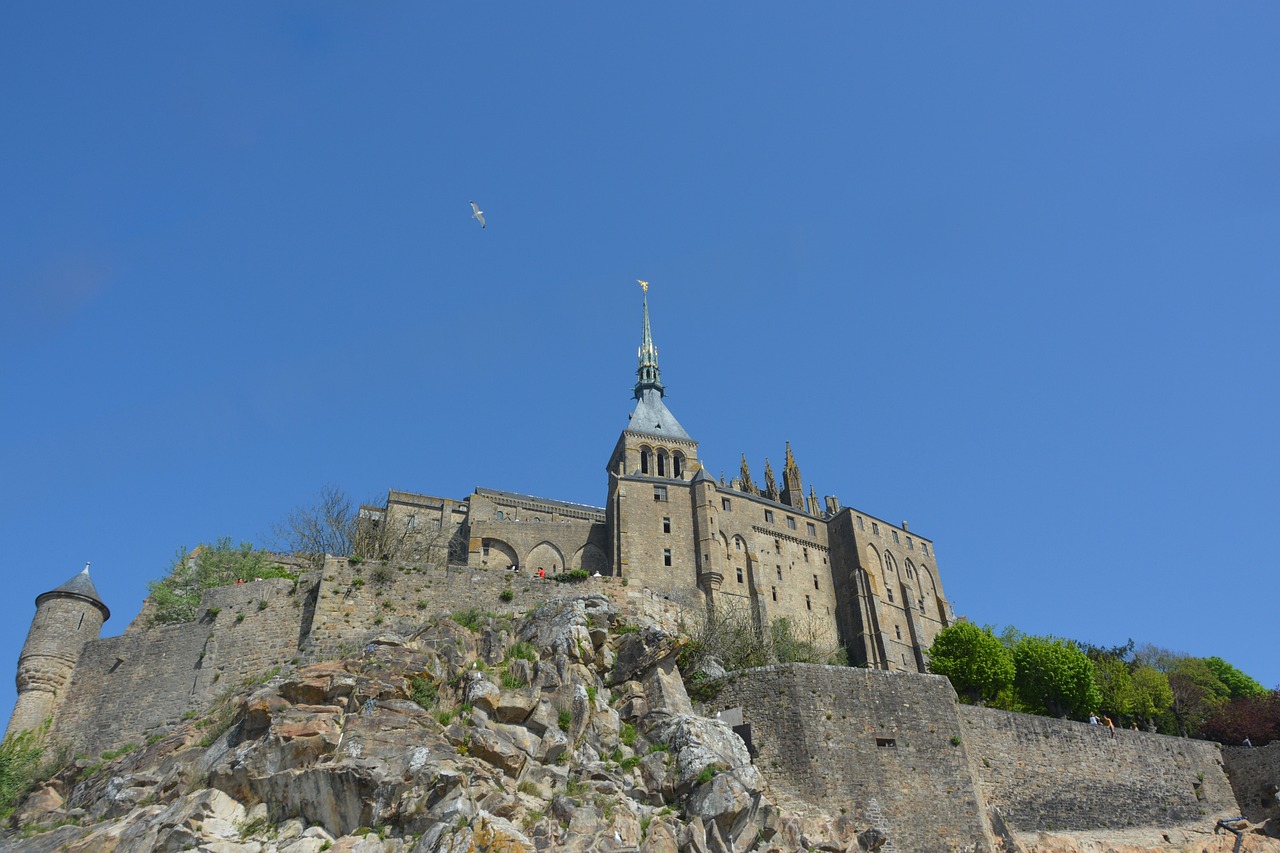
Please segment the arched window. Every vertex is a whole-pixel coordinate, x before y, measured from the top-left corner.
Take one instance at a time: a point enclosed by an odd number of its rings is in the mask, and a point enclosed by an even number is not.
[[[650,473],[651,466],[650,457],[650,450],[647,448],[641,448],[640,455],[640,472],[646,475]]]
[[[668,455],[666,449],[659,449],[657,453],[657,475],[660,477],[666,477],[668,468]]]
[[[496,520],[500,521],[504,520],[504,513],[501,509],[496,512]]]
[[[682,478],[684,467],[684,456],[680,451],[675,451],[672,457],[672,476],[677,479]]]

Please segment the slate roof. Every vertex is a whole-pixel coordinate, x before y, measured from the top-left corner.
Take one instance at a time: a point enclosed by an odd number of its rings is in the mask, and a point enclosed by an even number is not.
[[[639,393],[636,407],[631,415],[627,431],[658,436],[664,436],[693,441],[662,401],[662,392],[653,388],[644,388]]]
[[[37,597],[36,602],[38,607],[41,600],[47,596],[58,594],[78,596],[89,600],[100,608],[104,614],[104,619],[109,617],[109,610],[102,601],[89,575],[89,569],[87,565],[82,571],[64,583],[54,589],[44,593]]]

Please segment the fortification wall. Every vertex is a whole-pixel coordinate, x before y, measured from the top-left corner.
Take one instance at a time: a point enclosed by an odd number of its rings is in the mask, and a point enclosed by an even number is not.
[[[1238,814],[1235,797],[1224,772],[1221,751],[1216,743],[1117,729],[1114,737],[1102,726],[963,705],[957,705],[963,740],[972,762],[982,798],[1015,830],[1086,830],[1146,826],[1170,826],[1188,822],[1204,822]]]
[[[1280,740],[1261,748],[1221,747],[1225,765],[1241,814],[1254,823],[1260,823],[1270,819],[1280,819],[1280,795],[1276,792],[1280,784]]]
[[[139,740],[160,726],[178,722],[187,711],[207,707],[220,692],[294,659],[305,616],[307,583],[268,579],[205,591],[198,620],[193,622],[154,627],[88,643],[70,681],[66,700],[54,724],[54,739],[69,744],[76,753],[93,754]]]
[[[945,677],[812,665],[791,664],[739,671],[720,680],[720,693],[701,710],[705,713],[741,706],[745,723],[750,723],[758,763],[777,794],[818,805],[833,814],[851,814],[859,825],[875,825],[888,835],[892,850],[990,850],[994,846],[984,819],[955,708],[955,694]]]

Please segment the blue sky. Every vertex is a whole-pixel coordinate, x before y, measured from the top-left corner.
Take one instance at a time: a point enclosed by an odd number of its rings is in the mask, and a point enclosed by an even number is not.
[[[823,4],[598,4],[10,4],[0,14],[0,533],[8,551],[0,655],[13,668],[38,595],[75,574],[86,560],[113,614],[105,633],[122,632],[178,548],[225,536],[258,542],[275,520],[331,482],[366,502],[397,488],[462,498],[478,484],[600,505],[608,456],[629,412],[640,326],[638,278],[647,278],[668,403],[714,473],[733,474],[744,451],[758,477],[790,440],[808,487],[934,538],[947,597],[972,620],[1107,644],[1133,639],[1229,660],[1268,686],[1279,685],[1269,544],[1277,514],[1277,272],[1280,256],[1280,6],[1167,4]],[[487,230],[469,218],[471,198],[486,210]],[[3,678],[0,705],[12,707],[13,681]]]

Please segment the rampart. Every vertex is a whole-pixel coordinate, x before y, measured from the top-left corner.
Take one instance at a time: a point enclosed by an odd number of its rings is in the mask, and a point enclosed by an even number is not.
[[[321,571],[305,574],[297,580],[267,579],[206,590],[195,622],[147,627],[140,616],[123,635],[87,642],[68,684],[66,697],[54,722],[53,738],[77,752],[92,755],[141,740],[190,713],[206,710],[224,692],[279,668],[346,654],[381,633],[410,634],[438,615],[472,609],[500,615],[519,615],[555,597],[593,593],[607,594],[625,614],[646,616],[671,629],[688,605],[608,577],[592,578],[581,584],[567,584],[497,569],[450,567],[406,567],[329,558]]]
[[[1130,731],[1116,731],[1076,722],[960,705],[947,679],[912,673],[793,664],[734,672],[706,688],[716,695],[702,709],[705,714],[740,706],[758,754],[757,762],[775,787],[796,800],[818,804],[833,813],[849,813],[884,830],[898,850],[990,849],[994,843],[990,820],[996,814],[1014,831],[1084,830],[1203,823],[1240,814],[1218,744]],[[1260,791],[1265,777],[1275,770],[1277,753],[1242,757],[1244,784]]]
[[[1254,823],[1261,823],[1267,820],[1280,818],[1280,740],[1261,748],[1223,747],[1222,751],[1225,765],[1241,814]]]
[[[783,798],[816,804],[833,814],[851,814],[860,825],[871,824],[888,834],[891,848],[901,851],[991,850],[994,845],[985,821],[955,709],[955,695],[948,681],[940,676],[831,666],[793,664],[738,671],[720,680],[720,691],[703,712],[741,707],[757,753],[757,764]]]
[[[962,733],[983,801],[998,810],[1010,828],[1023,831],[1088,830],[1148,826],[1169,826],[1235,816],[1237,805],[1223,766],[1222,752],[1216,743],[1126,730],[1111,732],[1107,727],[957,704]]]

